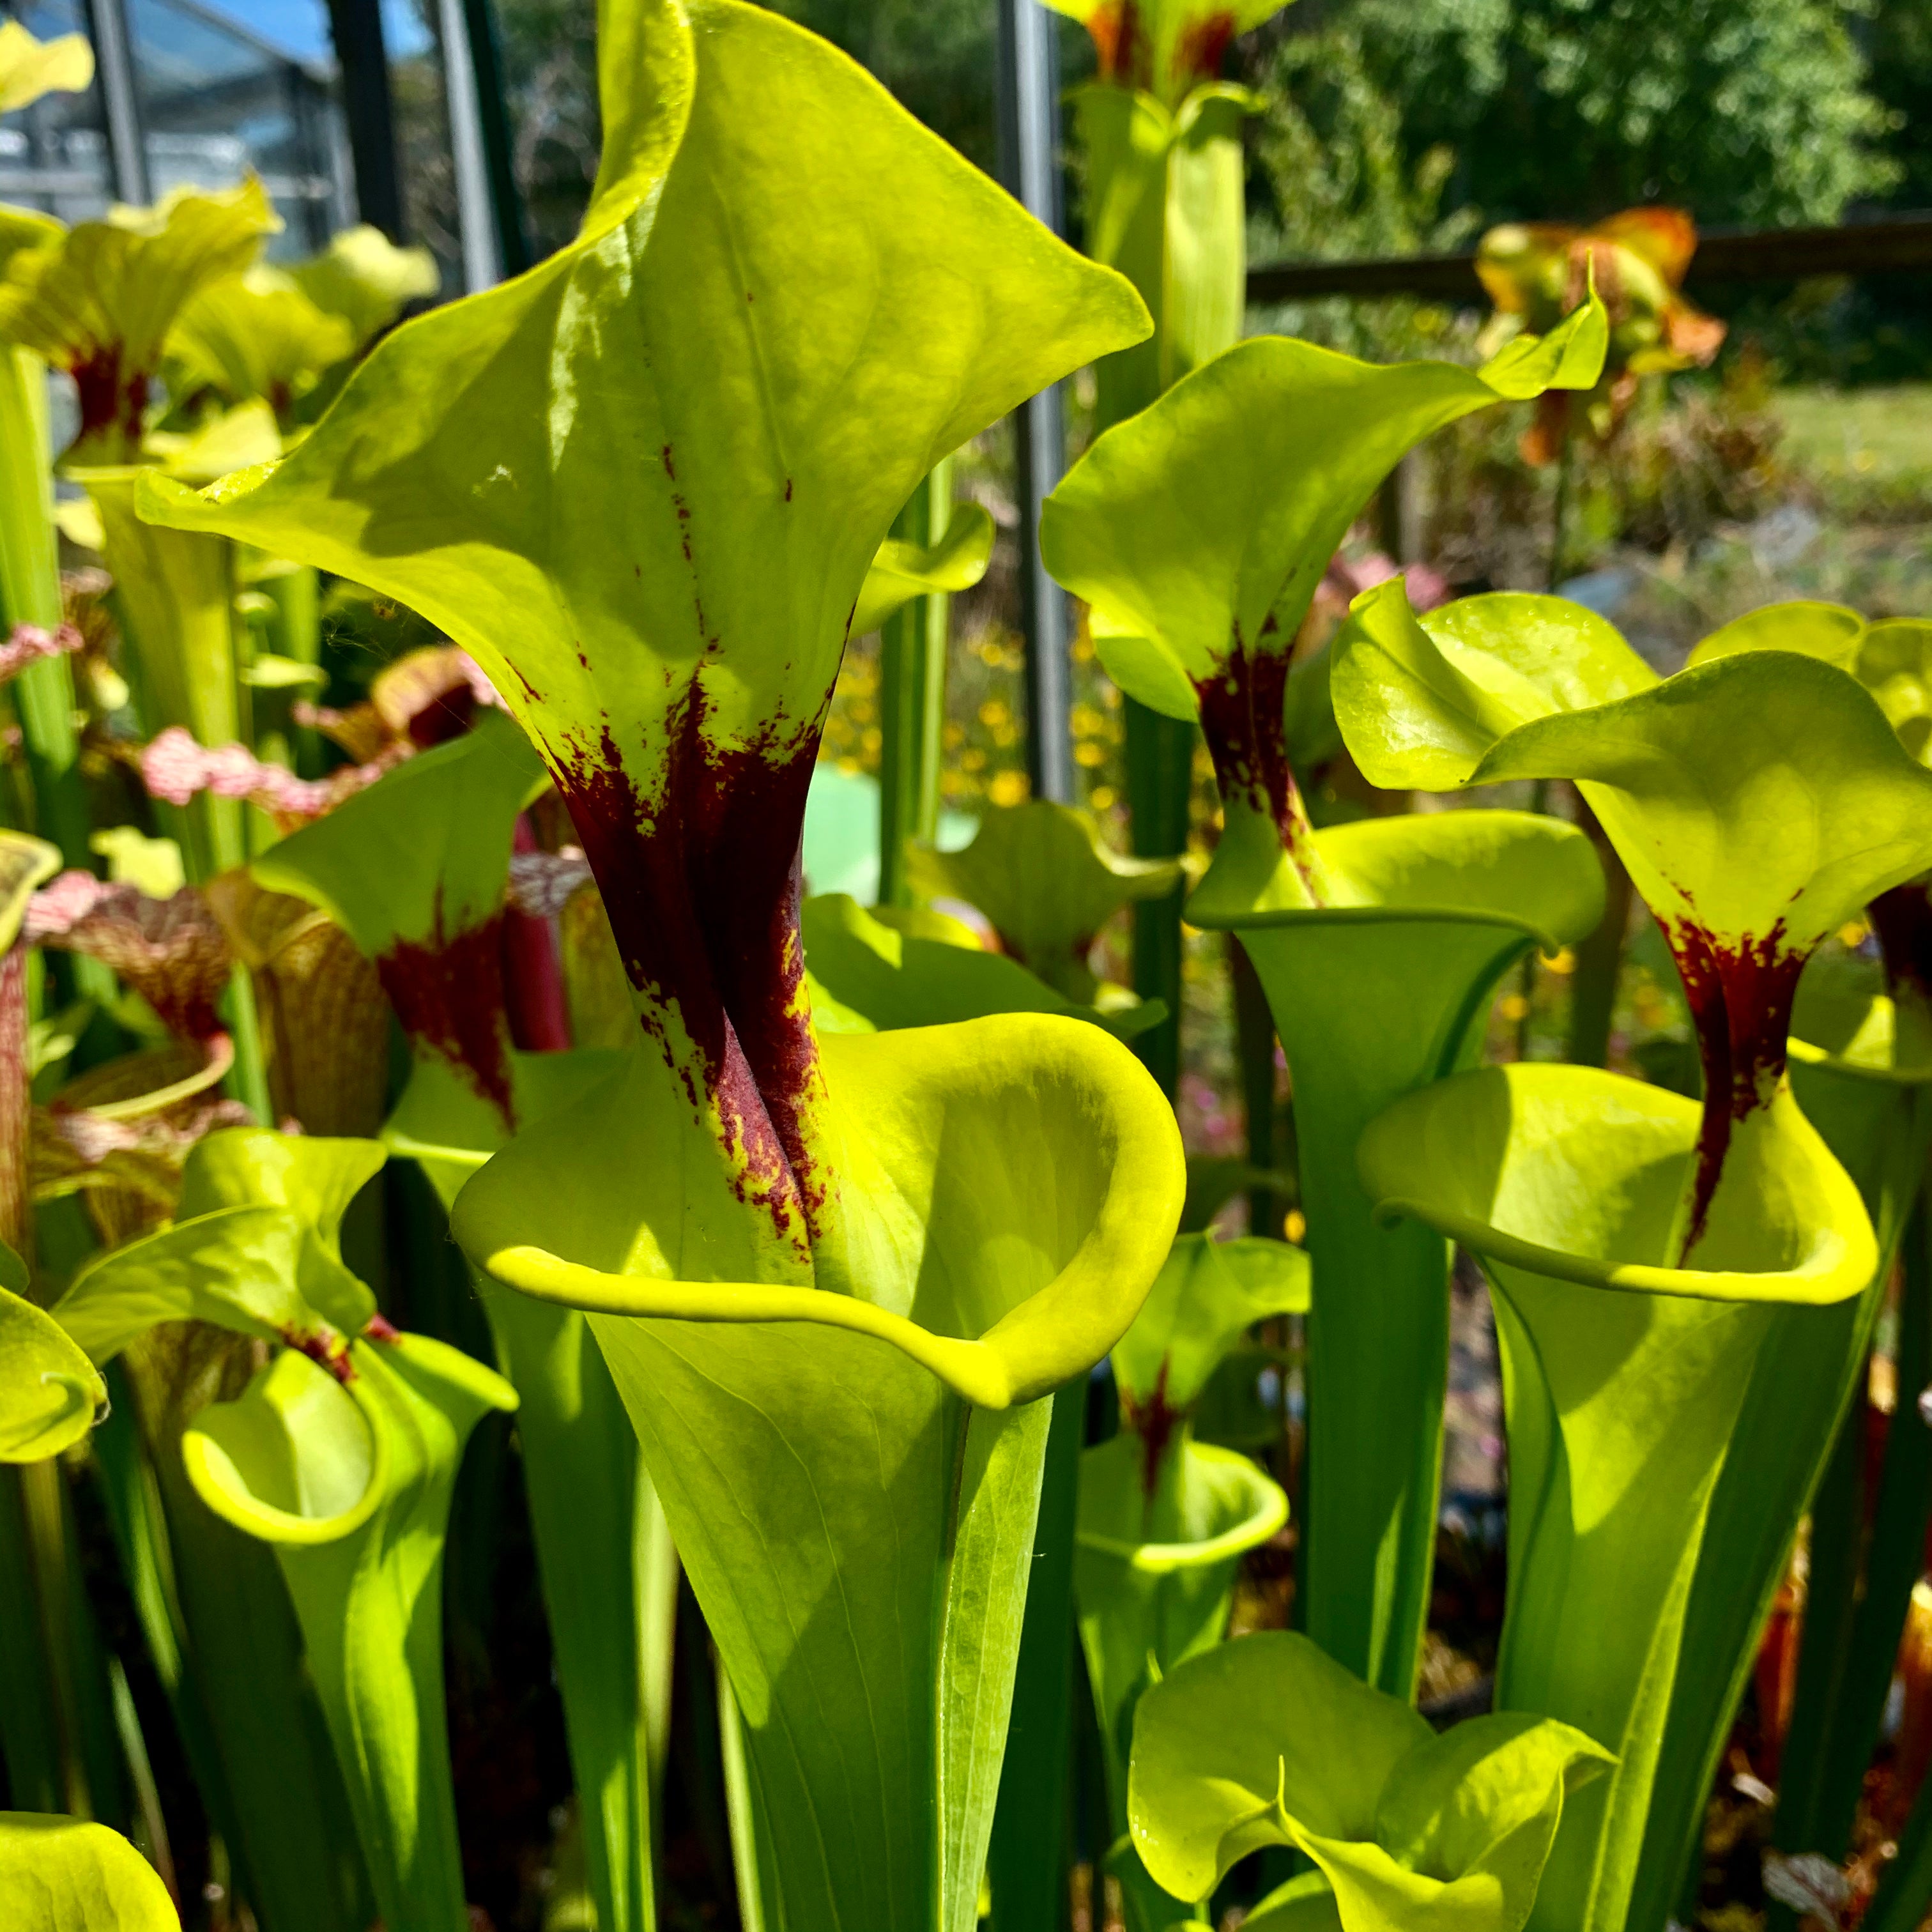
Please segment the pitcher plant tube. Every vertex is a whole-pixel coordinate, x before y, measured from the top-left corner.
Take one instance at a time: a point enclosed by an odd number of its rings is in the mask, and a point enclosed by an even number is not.
[[[418,1160],[447,1210],[470,1176],[526,1122],[586,1090],[616,1062],[611,1052],[523,1053],[512,1043],[504,966],[505,890],[518,814],[548,776],[521,732],[506,718],[484,712],[466,735],[416,757],[276,846],[252,867],[260,883],[326,910],[374,963],[410,1046],[412,1075],[383,1132],[392,1150]],[[658,1510],[610,1374],[580,1312],[516,1294],[476,1272],[501,1370],[520,1396],[518,1426],[539,1568],[580,1805],[586,1876],[602,1923],[626,1932],[652,1924],[651,1788],[653,1758],[667,1742],[668,1634],[661,1627],[675,1578]]]
[[[1574,829],[1510,813],[1438,814],[1312,830],[1287,754],[1286,712],[1293,641],[1330,557],[1366,499],[1406,449],[1436,428],[1489,404],[1593,381],[1601,358],[1604,317],[1592,304],[1546,339],[1522,339],[1482,370],[1421,362],[1381,368],[1294,340],[1258,338],[1226,352],[1095,442],[1046,504],[1042,553],[1058,581],[1089,602],[1096,648],[1116,682],[1150,709],[1201,724],[1215,762],[1225,820],[1214,861],[1187,902],[1191,923],[1237,932],[1262,982],[1294,1082],[1307,1241],[1317,1283],[1309,1325],[1310,1405],[1302,1576],[1309,1632],[1336,1658],[1392,1695],[1413,1690],[1430,1598],[1448,1354],[1447,1247],[1424,1229],[1378,1228],[1354,1174],[1352,1148],[1362,1126],[1390,1100],[1462,1063],[1476,1048],[1490,990],[1532,944],[1552,949],[1590,930],[1600,914],[1600,868]]]
[[[1030,1015],[879,1034],[814,1033],[797,932],[798,836],[820,723],[866,570],[896,511],[932,464],[1046,382],[1145,332],[1145,313],[1124,282],[1074,256],[907,116],[853,63],[766,11],[709,0],[602,9],[603,170],[580,239],[514,283],[405,326],[378,346],[319,428],[275,470],[233,477],[202,497],[150,483],[146,511],[334,569],[407,602],[472,653],[532,736],[570,809],[632,981],[642,1048],[590,1096],[526,1128],[464,1189],[453,1226],[472,1258],[506,1286],[589,1310],[734,1689],[788,1922],[962,1928],[973,1924],[1004,1725],[1050,1392],[1118,1339],[1166,1252],[1184,1185],[1172,1117],[1128,1052],[1090,1024]],[[811,272],[831,251],[847,266],[835,280]]]
[[[1119,1432],[1082,1455],[1074,1577],[1080,1632],[1100,1734],[1112,1826],[1118,1840],[1108,1864],[1120,1884],[1130,1932],[1163,1932],[1172,1912],[1127,1844],[1130,1747],[1138,1698],[1181,1660],[1223,1640],[1241,1556],[1274,1534],[1287,1520],[1288,1500],[1279,1486],[1241,1454],[1193,1438],[1192,1412],[1217,1366],[1256,1322],[1308,1309],[1308,1257],[1288,1244],[1251,1238],[1220,1243],[1199,1234],[1179,1237],[1134,1324],[1112,1352],[1123,1419]]]
[[[1096,364],[1096,428],[1105,430],[1148,406],[1170,384],[1239,340],[1245,320],[1246,211],[1243,124],[1263,104],[1259,96],[1220,76],[1233,36],[1259,26],[1279,10],[1279,0],[1050,0],[1057,10],[1083,21],[1094,42],[1097,76],[1072,93],[1073,116],[1085,169],[1086,244],[1094,259],[1126,274],[1143,297],[1155,324],[1152,335]],[[1194,735],[1182,724],[1128,695],[1124,717],[1130,826],[1135,853],[1153,861],[1176,859],[1188,846]],[[1162,1001],[1170,1017],[1141,1042],[1142,1056],[1172,1097],[1180,1082],[1182,949],[1179,881],[1172,890],[1136,904],[1133,950],[1134,989],[1144,998]]]
[[[1932,778],[1901,749],[1879,707],[1847,674],[1781,651],[1726,656],[1660,682],[1604,620],[1556,599],[1480,597],[1416,620],[1397,586],[1358,598],[1333,675],[1336,712],[1352,751],[1371,782],[1441,788],[1527,776],[1575,781],[1662,928],[1684,979],[1705,1073],[1702,1105],[1593,1070],[1527,1066],[1463,1075],[1396,1103],[1362,1138],[1362,1175],[1385,1214],[1408,1215],[1469,1246],[1490,1272],[1504,1358],[1513,1492],[1511,1590],[1498,1671],[1498,1702],[1566,1717],[1620,1755],[1618,1771],[1566,1823],[1533,1924],[1620,1926],[1635,1896],[1675,1886],[1681,1846],[1676,1816],[1653,1828],[1653,1804],[1673,1687],[1681,1674],[1724,1668],[1747,1641],[1756,1598],[1732,1581],[1764,1546],[1748,1498],[1718,1515],[1713,1499],[1756,1365],[1784,1308],[1796,1318],[1858,1295],[1876,1271],[1879,1247],[1857,1189],[1792,1097],[1786,1046],[1798,976],[1816,946],[1875,895],[1922,870],[1932,853]],[[1736,1628],[1719,1664],[1684,1651],[1688,1617],[1716,1576],[1732,1594]],[[1815,1317],[1814,1370],[1835,1388],[1842,1360],[1827,1315]],[[1580,1648],[1571,1634],[1585,1602],[1618,1606],[1603,1642]]]
[[[919,849],[910,863],[914,881],[928,898],[950,897],[973,906],[985,916],[998,936],[1001,949],[1071,1000],[1123,1007],[1131,997],[1124,988],[1102,987],[1090,964],[1090,951],[1103,924],[1126,905],[1170,894],[1182,880],[1182,868],[1177,860],[1122,856],[1108,848],[1090,813],[1040,799],[1015,806],[988,808],[970,843],[957,851]]]
[[[1798,1105],[1858,1185],[1877,1234],[1880,1262],[1862,1296],[1832,1312],[1828,1337],[1819,1319],[1780,1314],[1760,1352],[1712,1510],[1713,1528],[1740,1512],[1756,1524],[1758,1547],[1723,1570],[1703,1565],[1691,1606],[1687,1644],[1719,1654],[1743,1624],[1727,1597],[1745,1592],[1757,1612],[1732,1672],[1683,1682],[1675,1696],[1660,1774],[1708,1789],[1800,1515],[1810,1508],[1862,1515],[1850,1499],[1824,1496],[1825,1470],[1864,1460],[1862,1377],[1881,1306],[1924,1174],[1932,1115],[1932,928],[1923,915],[1927,885],[1920,879],[1891,887],[1865,908],[1880,958],[1816,956],[1801,980],[1792,1016],[1790,1078]],[[1892,1562],[1892,1586],[1861,1579],[1856,1533],[1821,1524],[1815,1534],[1796,1693],[1783,1764],[1772,1841],[1790,1852],[1844,1851],[1892,1676],[1891,1666],[1917,1564]],[[1908,752],[1924,760],[1923,713],[1912,689],[1932,626],[1906,619],[1870,622],[1843,607],[1801,601],[1767,607],[1726,625],[1690,653],[1693,666],[1749,650],[1784,650],[1840,664],[1871,691]],[[1889,1532],[1873,1551],[1916,1541],[1916,1533]],[[1696,1848],[1687,1829],[1681,1869],[1691,1869]],[[1703,1743],[1702,1758],[1678,1746],[1694,1736]]]
[[[274,1352],[235,1401],[212,1402],[190,1418],[181,1448],[188,1478],[204,1504],[228,1524],[272,1546],[287,1585],[380,1912],[388,1922],[460,1932],[467,1924],[444,1714],[440,1604],[442,1544],[458,1466],[468,1432],[488,1409],[515,1407],[509,1384],[445,1343],[400,1334],[377,1315],[374,1295],[341,1262],[338,1232],[344,1210],[385,1159],[378,1144],[240,1129],[214,1133],[196,1144],[184,1166],[179,1216],[171,1226],[100,1256],[80,1272],[53,1312],[94,1361],[106,1361],[160,1322],[200,1320],[270,1346]]]

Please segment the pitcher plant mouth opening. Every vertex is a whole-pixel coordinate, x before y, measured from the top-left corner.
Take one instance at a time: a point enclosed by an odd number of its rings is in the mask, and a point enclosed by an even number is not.
[[[1675,1259],[1678,1245],[1659,1221],[1636,1234],[1625,1228],[1587,1248],[1565,1247],[1550,1239],[1546,1210],[1534,1192],[1525,1192],[1521,1208],[1510,1208],[1512,1186],[1528,1189],[1534,1164],[1559,1144],[1560,1136],[1600,1114],[1646,1136],[1643,1189],[1661,1198],[1678,1196],[1702,1154],[1704,1111],[1694,1101],[1603,1070],[1544,1063],[1461,1072],[1400,1102],[1373,1123],[1361,1142],[1358,1160],[1381,1223],[1415,1218],[1476,1252],[1545,1277],[1594,1288],[1723,1302],[1769,1299],[1795,1304],[1826,1306],[1857,1292],[1870,1277],[1877,1256],[1870,1221],[1850,1179],[1786,1094],[1775,1109],[1786,1166],[1778,1220],[1751,1233],[1760,1258],[1751,1268],[1687,1268]],[[1456,1166],[1441,1158],[1452,1132],[1465,1163],[1490,1160],[1491,1170],[1426,1194],[1414,1184],[1424,1174],[1456,1175]]]

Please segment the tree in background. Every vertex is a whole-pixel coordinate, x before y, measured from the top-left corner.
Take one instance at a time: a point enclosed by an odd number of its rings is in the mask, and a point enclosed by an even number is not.
[[[1257,211],[1285,252],[1304,256],[1388,253],[1460,242],[1482,224],[1508,218],[1589,220],[1644,202],[1683,206],[1704,226],[1836,221],[1849,204],[1900,187],[1913,206],[1932,202],[1932,16],[1919,0],[1301,0],[1236,48],[1234,76],[1270,93],[1274,105],[1254,134],[1270,185],[1257,189]],[[875,72],[910,110],[984,169],[995,165],[993,0],[770,0],[776,10],[824,35]],[[495,0],[523,187],[540,252],[568,239],[593,178],[599,142],[592,58],[596,0]],[[1070,81],[1086,60],[1086,37],[1071,22],[1062,46]]]
[[[1901,174],[1890,198],[1897,206],[1920,208],[1932,206],[1932,13],[1922,0],[1876,0],[1863,35],[1870,56],[1871,90],[1892,116],[1892,131],[1886,148],[1900,165]]]
[[[1622,207],[1658,201],[1687,208],[1702,224],[1771,225],[1837,220],[1851,201],[1884,193],[1900,176],[1890,142],[1900,130],[1873,90],[1854,30],[1859,10],[1838,0],[1339,0],[1328,15],[1359,35],[1370,76],[1400,105],[1405,152],[1413,158],[1444,145],[1457,157],[1448,201],[1479,208],[1485,218],[1598,218]],[[1919,0],[1890,0],[1900,32],[1932,43]],[[1932,77],[1932,44],[1917,50],[1922,90]],[[1312,8],[1304,6],[1300,26],[1314,26]]]

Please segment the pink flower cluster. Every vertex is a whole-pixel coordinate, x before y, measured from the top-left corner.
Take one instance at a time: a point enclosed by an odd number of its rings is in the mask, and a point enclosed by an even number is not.
[[[320,817],[350,794],[364,788],[412,753],[406,741],[386,749],[364,765],[344,769],[322,780],[304,781],[284,766],[260,760],[238,742],[206,749],[184,728],[177,726],[163,730],[144,749],[140,758],[142,779],[152,796],[184,807],[196,794],[206,790],[218,797],[250,800],[266,811],[291,819]]]
[[[65,936],[106,901],[118,907],[140,896],[132,886],[110,884],[82,869],[68,869],[32,896],[23,918],[22,937],[31,944]]]
[[[52,633],[30,623],[15,625],[4,644],[0,645],[0,682],[7,681],[34,662],[71,653],[80,649],[84,641],[81,632],[71,624],[62,623]]]

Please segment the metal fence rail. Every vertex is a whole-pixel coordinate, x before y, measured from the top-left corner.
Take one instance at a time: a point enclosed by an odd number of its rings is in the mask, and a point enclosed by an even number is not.
[[[1840,226],[1708,232],[1702,236],[1686,282],[1693,289],[1720,284],[1824,276],[1932,272],[1932,212],[1916,212]],[[1485,300],[1475,271],[1473,251],[1376,260],[1277,262],[1252,268],[1247,281],[1248,300],[1256,306],[1337,296],[1367,298],[1402,296],[1474,304]]]

